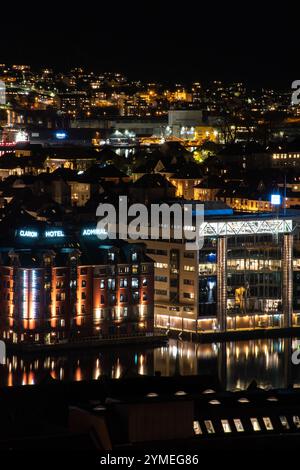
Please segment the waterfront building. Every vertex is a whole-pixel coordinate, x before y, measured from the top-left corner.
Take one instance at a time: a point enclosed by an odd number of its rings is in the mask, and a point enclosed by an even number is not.
[[[155,326],[162,329],[195,333],[244,329],[279,327],[289,327],[300,323],[300,248],[298,224],[300,213],[296,211],[288,211],[284,214],[279,213],[255,214],[238,214],[220,202],[205,204],[205,221],[201,229],[204,237],[204,247],[198,251],[186,251],[185,240],[146,240],[147,252],[155,262]]]
[[[94,229],[84,227],[80,233],[67,227],[48,226],[41,222],[4,231],[5,240],[2,235],[0,251],[0,337],[14,342],[51,343],[63,340],[72,340],[82,337],[100,337],[151,333],[153,329],[153,261],[146,256],[143,245],[131,245],[125,242],[103,243],[97,237]]]

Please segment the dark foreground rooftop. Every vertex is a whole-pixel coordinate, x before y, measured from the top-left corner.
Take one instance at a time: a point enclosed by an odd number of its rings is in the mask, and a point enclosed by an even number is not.
[[[1,389],[0,416],[2,425],[0,431],[0,449],[21,449],[32,450],[37,448],[48,450],[94,450],[100,455],[106,452],[115,452],[124,455],[133,451],[142,452],[153,450],[164,453],[174,450],[177,454],[190,449],[197,453],[207,450],[239,449],[252,450],[262,448],[270,450],[275,446],[285,449],[290,449],[300,444],[300,391],[296,389],[272,390],[261,390],[252,382],[247,391],[227,392],[222,390],[217,379],[209,376],[189,376],[159,377],[135,376],[116,380],[105,378],[88,382],[66,383],[54,381],[50,376],[41,385]]]

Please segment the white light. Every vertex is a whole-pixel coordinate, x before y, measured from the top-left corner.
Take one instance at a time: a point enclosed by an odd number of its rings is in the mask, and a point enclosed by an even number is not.
[[[27,272],[25,269],[23,272],[23,318],[26,319],[27,317],[27,300],[28,302],[27,295]]]
[[[49,231],[46,231],[45,233],[45,237],[48,238],[52,238],[63,237],[65,236],[63,231],[61,230],[53,230]]]
[[[274,205],[281,205],[281,198],[280,194],[272,194],[271,197],[271,203]]]
[[[31,282],[32,286],[32,303],[31,318],[36,318],[36,306],[37,308],[36,302],[37,290],[36,271],[34,270],[32,270]]]
[[[257,219],[259,220],[247,221],[214,222],[205,222],[201,224],[199,234],[205,237],[237,235],[266,234],[289,233],[293,231],[293,220],[273,219],[264,220],[262,219]]]
[[[57,139],[62,140],[66,138],[67,136],[68,135],[64,132],[56,132],[55,136],[56,136]]]
[[[18,131],[16,135],[15,140],[16,143],[23,142],[27,142],[28,140],[28,135],[27,133],[23,131]]]
[[[101,229],[94,228],[96,229],[84,229],[82,233],[83,236],[94,236],[102,234],[106,234],[107,232],[103,229],[99,230]]]
[[[36,231],[24,230],[20,230],[20,235],[21,237],[36,238],[38,237],[38,232]]]

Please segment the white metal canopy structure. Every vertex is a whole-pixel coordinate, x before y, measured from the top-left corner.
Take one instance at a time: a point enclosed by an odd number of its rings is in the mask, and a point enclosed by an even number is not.
[[[252,235],[255,234],[270,234],[291,233],[293,230],[293,221],[291,220],[278,219],[262,220],[257,220],[239,221],[205,222],[200,225],[200,235],[205,237],[222,236]]]

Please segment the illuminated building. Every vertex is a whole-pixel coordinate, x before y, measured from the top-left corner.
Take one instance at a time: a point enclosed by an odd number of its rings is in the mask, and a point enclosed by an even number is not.
[[[79,235],[64,228],[46,227],[40,224],[36,227],[17,228],[10,238],[11,246],[8,248],[8,237],[1,243],[0,254],[0,305],[1,309],[0,324],[0,333],[1,337],[14,342],[27,342],[50,343],[71,338],[96,336],[145,334],[153,332],[153,261],[145,255],[143,246],[124,243],[107,244],[100,241],[93,229],[83,228]]]
[[[184,171],[184,169],[178,169],[178,171],[170,176],[168,178],[172,185],[176,186],[176,197],[182,197],[188,200],[194,200],[194,194],[195,186],[199,184],[201,180],[201,175],[199,171],[197,173],[197,167],[194,171],[190,172],[188,170]],[[161,172],[165,175],[165,170]]]
[[[276,209],[274,205],[272,204],[270,200],[265,199],[261,199],[253,195],[249,197],[246,193],[244,195],[229,193],[225,191],[220,190],[216,196],[216,200],[222,201],[235,210],[238,211],[254,213],[261,212],[268,212],[272,211]]]
[[[219,139],[219,133],[218,129],[212,126],[203,125],[201,126],[196,126],[195,129],[195,134],[194,136],[195,140],[202,142],[209,141],[217,143]]]
[[[298,152],[290,152],[274,153],[272,156],[272,166],[275,167],[292,167],[299,166],[300,160],[300,151],[296,151]]]
[[[206,331],[223,331],[227,330],[281,327],[300,324],[300,306],[298,295],[300,288],[300,248],[298,222],[300,216],[299,212],[289,212],[285,215],[272,213],[249,215],[239,215],[217,202],[205,204],[205,221],[202,229],[204,236],[204,247],[199,251],[187,251],[183,240],[176,241],[150,240],[145,241],[148,255],[155,261],[155,326],[169,330],[199,333]]]
[[[195,137],[195,127],[200,126],[203,122],[203,111],[201,110],[179,109],[174,110],[170,110],[168,113],[168,124],[172,131],[172,135],[184,139],[193,140]]]

